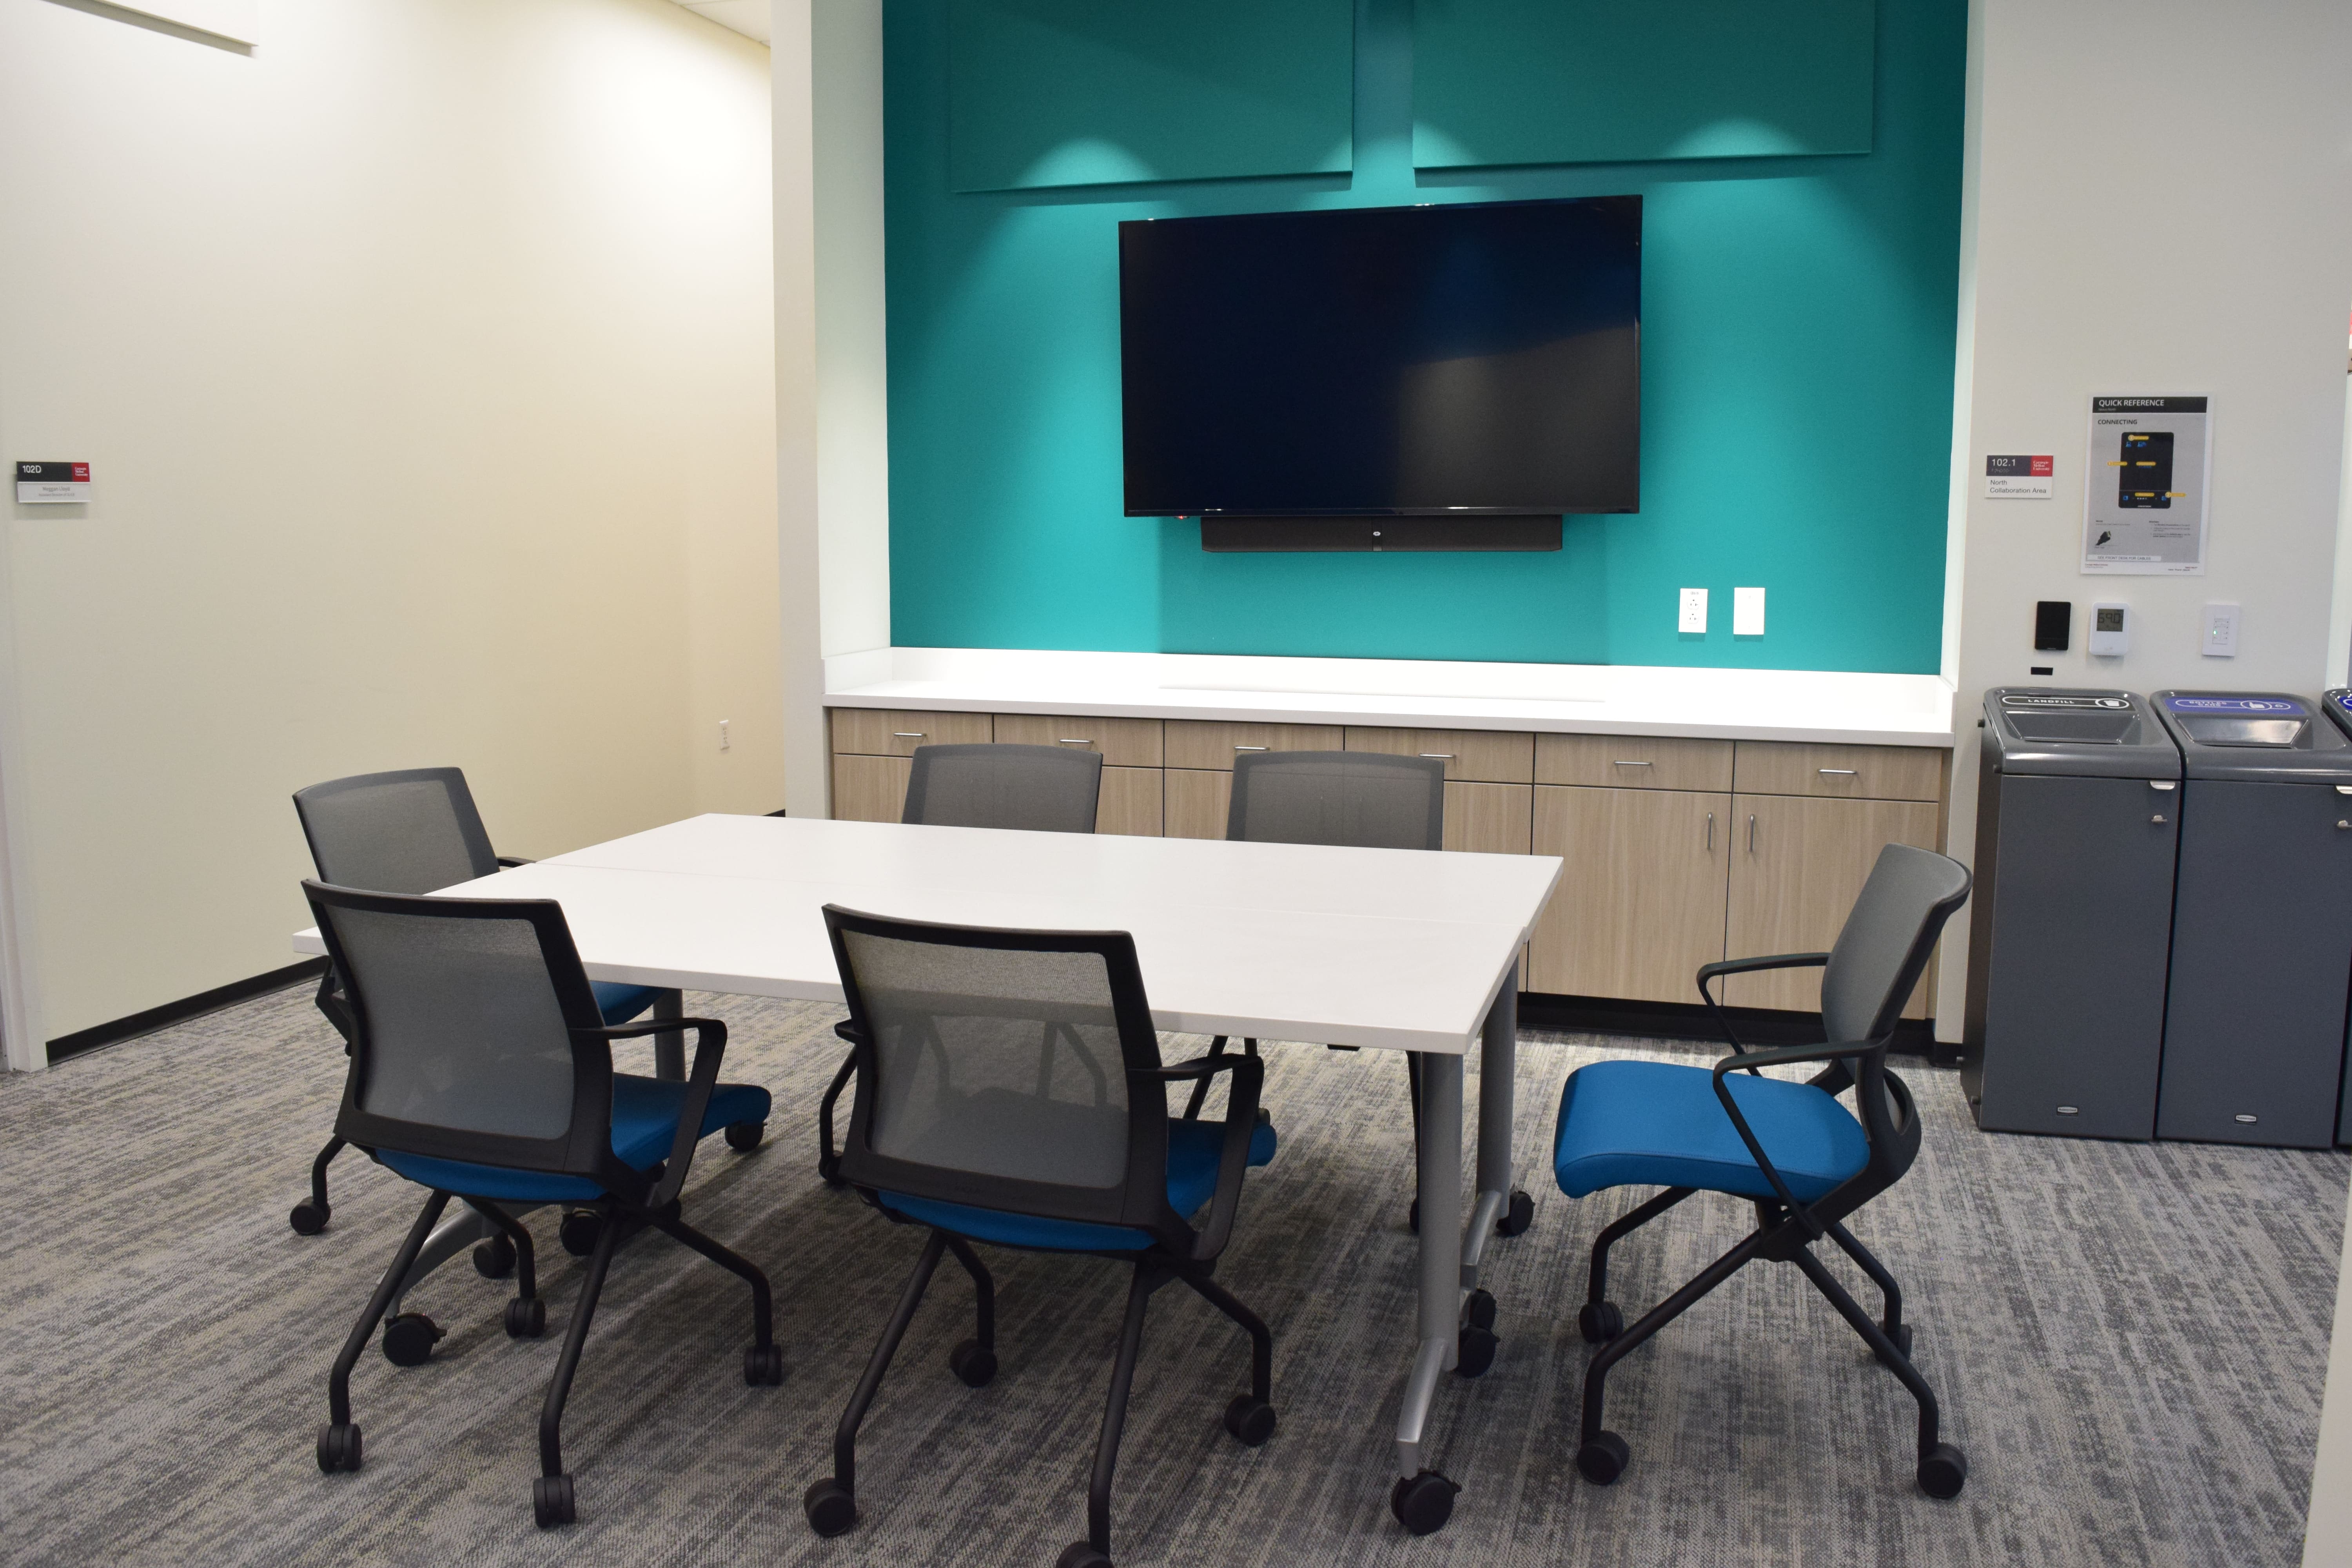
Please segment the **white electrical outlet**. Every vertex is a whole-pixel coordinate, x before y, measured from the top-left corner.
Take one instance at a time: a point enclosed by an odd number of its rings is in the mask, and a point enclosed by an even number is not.
[[[719,722],[719,748],[722,752],[731,749],[730,731],[730,721],[721,719]]]
[[[1765,633],[1765,588],[1759,587],[1735,587],[1733,635],[1737,637],[1762,637]]]
[[[1685,588],[1680,591],[1678,633],[1705,635],[1707,626],[1708,590],[1701,588]]]
[[[2203,631],[2200,652],[2206,657],[2233,658],[2238,651],[2241,606],[2235,604],[2209,604],[2204,606]]]

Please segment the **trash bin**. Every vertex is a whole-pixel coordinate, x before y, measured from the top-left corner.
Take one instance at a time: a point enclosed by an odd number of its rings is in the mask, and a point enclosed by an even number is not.
[[[2151,701],[2183,754],[2185,773],[2158,1131],[2159,1137],[2306,1148],[2328,1148],[2336,1139],[2352,960],[2352,741],[2309,700],[2283,692],[2169,691],[2154,692]]]
[[[2145,700],[2126,691],[2032,688],[1988,691],[1980,734],[1973,900],[1960,1082],[1979,1127],[1984,1130],[2144,1140],[2155,1135],[2179,809],[2181,756]]]
[[[2338,1146],[2352,1145],[2352,1043],[2348,1043],[2343,1081],[2339,1093],[2336,1139]],[[2323,706],[2338,728],[2352,736],[2352,689],[2331,689],[2324,694]]]

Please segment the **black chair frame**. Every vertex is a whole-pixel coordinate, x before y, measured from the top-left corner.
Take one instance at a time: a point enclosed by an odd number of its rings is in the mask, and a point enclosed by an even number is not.
[[[1271,1401],[1272,1342],[1265,1323],[1212,1277],[1231,1235],[1258,1113],[1264,1064],[1253,1056],[1224,1056],[1161,1066],[1131,939],[1124,932],[1062,933],[919,924],[885,920],[828,906],[825,911],[852,1017],[835,1027],[853,1047],[842,1077],[855,1073],[860,1087],[837,1165],[842,1181],[892,1221],[929,1231],[922,1251],[835,1432],[833,1474],[808,1488],[803,1507],[818,1534],[838,1535],[856,1524],[856,1437],[943,1254],[951,1252],[975,1283],[976,1333],[952,1349],[949,1366],[968,1386],[985,1386],[996,1372],[993,1279],[968,1239],[891,1211],[881,1196],[886,1189],[1016,1213],[1141,1229],[1153,1237],[1149,1248],[1090,1254],[1131,1266],[1130,1285],[1088,1486],[1087,1538],[1064,1551],[1059,1568],[1109,1568],[1111,1499],[1118,1450],[1150,1297],[1180,1280],[1249,1335],[1252,1357],[1250,1391],[1231,1400],[1223,1417],[1227,1432],[1250,1447],[1266,1442],[1276,1423]],[[948,1172],[881,1155],[871,1145],[872,1086],[881,1071],[867,1016],[843,940],[844,931],[864,931],[901,940],[1038,951],[1100,952],[1108,964],[1123,1049],[1130,1132],[1125,1179],[1100,1195],[974,1173]],[[1167,1087],[1228,1076],[1227,1115],[1207,1220],[1197,1231],[1166,1199]]]
[[[1695,1194],[1694,1187],[1666,1187],[1601,1230],[1591,1247],[1587,1301],[1580,1311],[1580,1332],[1599,1348],[1588,1364],[1583,1388],[1578,1468],[1588,1479],[1605,1485],[1615,1481],[1627,1462],[1628,1447],[1604,1426],[1605,1384],[1610,1369],[1752,1261],[1792,1262],[1905,1386],[1917,1405],[1917,1474],[1922,1488],[1937,1498],[1957,1496],[1966,1479],[1965,1458],[1940,1437],[1940,1407],[1933,1390],[1911,1361],[1912,1328],[1904,1321],[1901,1289],[1894,1275],[1842,1222],[1903,1176],[1916,1157],[1922,1133],[1911,1092],[1884,1063],[1904,1001],[1919,981],[1945,921],[1968,896],[1965,872],[1960,889],[1933,909],[1914,942],[1866,1039],[1757,1050],[1740,1041],[1711,986],[1726,975],[1828,964],[1831,953],[1814,952],[1754,957],[1705,964],[1696,973],[1699,994],[1734,1051],[1712,1068],[1714,1092],[1777,1197],[1755,1202],[1756,1228],[1630,1326],[1607,1294],[1609,1250],[1614,1244]],[[1834,1097],[1852,1088],[1869,1151],[1864,1169],[1810,1204],[1798,1201],[1739,1109],[1726,1080],[1732,1072],[1815,1062],[1827,1064],[1808,1084]],[[1882,1313],[1875,1321],[1810,1249],[1826,1237],[1862,1268],[1882,1294]]]
[[[562,1464],[561,1419],[613,1256],[624,1240],[646,1228],[657,1229],[746,1281],[752,1297],[754,1336],[742,1362],[744,1381],[755,1386],[781,1384],[783,1360],[773,1342],[771,1287],[760,1268],[682,1220],[680,1198],[723,1058],[728,1033],[722,1021],[695,1018],[604,1026],[559,904],[552,900],[457,900],[371,893],[305,880],[303,887],[333,963],[347,977],[354,974],[335,929],[333,910],[429,914],[441,919],[527,920],[536,931],[564,1016],[572,1050],[573,1095],[570,1124],[560,1138],[536,1140],[404,1121],[370,1112],[361,1103],[371,1055],[365,989],[347,980],[342,994],[352,1023],[352,1061],[337,1124],[337,1138],[375,1157],[382,1148],[471,1163],[588,1177],[608,1195],[588,1206],[599,1222],[584,1279],[538,1424],[542,1473],[533,1485],[534,1517],[542,1529],[571,1521],[575,1514],[573,1481]],[[538,1338],[546,1325],[530,1236],[499,1203],[476,1194],[434,1188],[334,1362],[329,1383],[330,1421],[317,1432],[317,1461],[323,1472],[357,1471],[362,1462],[361,1429],[352,1419],[350,1374],[453,1196],[464,1200],[514,1249],[518,1289],[504,1313],[506,1332],[513,1338]],[[622,1163],[612,1151],[612,1043],[681,1028],[694,1033],[695,1053],[673,1142],[665,1161],[643,1173]]]

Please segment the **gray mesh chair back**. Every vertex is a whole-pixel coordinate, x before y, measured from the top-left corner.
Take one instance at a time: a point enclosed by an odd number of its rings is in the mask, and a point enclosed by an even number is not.
[[[851,1012],[858,1090],[839,1169],[853,1185],[1037,1216],[1144,1228],[1189,1251],[1194,1233],[1166,1202],[1167,1110],[1158,1045],[1130,937],[1123,932],[1062,933],[935,925],[888,920],[828,906],[825,912]]]
[[[644,1178],[619,1166],[610,1149],[611,1066],[602,1017],[560,910],[553,900],[436,899],[338,889],[312,880],[303,884],[331,958],[344,978],[354,1025],[352,1060],[338,1132],[361,1146],[493,1165],[611,1178],[612,1190],[634,1193]],[[592,1040],[575,1049],[575,1031],[589,1032]]]
[[[1050,746],[982,743],[922,746],[916,749],[902,817],[903,823],[1074,833],[1094,832],[1103,762],[1100,752]]]
[[[1226,837],[1230,840],[1436,850],[1443,848],[1444,766],[1442,760],[1360,752],[1269,752],[1238,756],[1234,774]]]
[[[293,797],[320,880],[331,885],[396,893],[422,894],[492,874],[499,867],[461,769],[433,767],[357,775],[309,786]]]
[[[1970,875],[1958,863],[1938,853],[1891,843],[1884,847],[1828,957],[1822,985],[1822,1015],[1826,1037],[1832,1042],[1876,1042],[1890,1038],[1907,998],[1924,973],[1940,928],[1968,895]]]

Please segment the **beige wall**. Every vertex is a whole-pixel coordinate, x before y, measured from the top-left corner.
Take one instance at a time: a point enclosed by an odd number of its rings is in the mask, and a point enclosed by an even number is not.
[[[0,0],[0,446],[8,457],[90,459],[96,497],[85,510],[10,506],[5,560],[15,724],[0,732],[35,1029],[47,1038],[287,963],[307,860],[287,795],[300,784],[360,770],[448,763],[466,767],[500,852],[539,857],[703,809],[768,811],[783,805],[776,539],[768,58],[761,47],[661,0],[268,0],[257,50],[220,50],[42,0]]]

